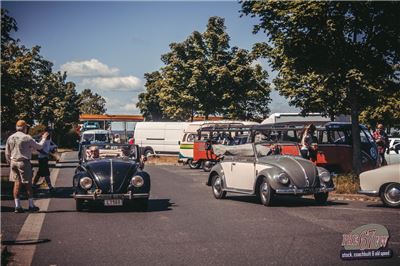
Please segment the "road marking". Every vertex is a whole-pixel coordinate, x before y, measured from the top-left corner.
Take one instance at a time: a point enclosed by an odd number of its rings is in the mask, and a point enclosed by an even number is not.
[[[45,213],[40,212],[38,213],[33,213],[29,214],[22,227],[16,239],[16,242],[29,240],[32,241],[39,240],[40,233],[45,217]],[[14,265],[31,266],[36,247],[33,243],[32,245],[14,245],[10,248],[10,252],[14,254],[13,259],[9,265]],[[50,199],[39,199],[35,201],[35,205],[39,207],[41,211],[47,211],[49,206]],[[53,169],[50,176],[52,184],[55,184],[59,174],[59,169]]]

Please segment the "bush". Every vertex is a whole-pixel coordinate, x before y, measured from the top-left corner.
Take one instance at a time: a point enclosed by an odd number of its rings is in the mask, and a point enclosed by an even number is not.
[[[335,177],[333,177],[333,181],[336,189],[335,192],[339,194],[355,194],[358,192],[359,188],[359,179],[357,176],[350,174],[346,175],[339,175]]]

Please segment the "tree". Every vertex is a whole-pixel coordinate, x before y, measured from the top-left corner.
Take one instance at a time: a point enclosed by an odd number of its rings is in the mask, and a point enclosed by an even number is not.
[[[151,73],[145,73],[144,77],[145,77],[146,81],[145,85],[146,91],[138,95],[139,100],[137,106],[140,110],[146,120],[157,121],[163,120],[164,117],[162,109],[160,105],[160,99],[158,95],[161,89],[162,85],[162,79],[160,71],[155,71]]]
[[[398,92],[391,96],[384,96],[378,98],[378,105],[376,106],[367,107],[362,113],[361,111],[360,120],[361,122],[368,125],[370,128],[374,128],[379,122],[385,125],[387,130],[389,130],[393,127],[396,128],[400,128],[400,90]]]
[[[107,111],[105,106],[106,102],[104,98],[98,94],[97,93],[93,93],[90,89],[85,89],[78,95],[79,97],[78,103],[79,107],[79,113],[84,114],[103,114]]]
[[[379,97],[385,97],[399,90],[399,55],[400,45],[398,36],[400,32],[397,21],[400,4],[393,2],[340,2],[292,1],[288,2],[268,1],[242,1],[242,14],[260,17],[260,23],[255,25],[253,32],[265,31],[268,41],[254,46],[254,53],[268,58],[273,69],[279,73],[274,82],[276,87],[281,94],[289,98],[290,103],[303,109],[304,112],[313,111],[319,111],[331,116],[342,113],[351,115],[352,121],[353,151],[353,167],[356,174],[360,173],[360,145],[359,114],[371,106],[377,106]]]
[[[138,106],[144,115],[148,115],[149,110],[155,110],[162,113],[164,118],[179,120],[193,119],[196,114],[204,115],[207,119],[209,115],[223,115],[230,118],[247,119],[259,119],[267,115],[269,111],[268,107],[270,90],[270,84],[266,82],[267,74],[259,65],[253,64],[254,58],[248,51],[235,47],[231,48],[229,44],[230,38],[226,31],[223,18],[217,17],[211,17],[208,22],[206,31],[202,33],[195,31],[185,40],[181,43],[170,43],[170,51],[161,57],[164,65],[155,77],[153,72],[145,77],[149,80],[146,85],[147,91],[140,95]]]
[[[12,32],[17,30],[17,23],[12,17],[8,16],[8,12],[2,8],[1,13],[2,26],[1,53],[1,93],[2,101],[1,110],[2,122],[2,131],[15,130],[15,121],[18,119],[23,119],[32,124],[35,122],[48,126],[54,126],[55,130],[59,137],[59,141],[66,139],[60,138],[73,124],[77,122],[79,117],[78,102],[78,96],[75,89],[75,84],[71,82],[66,82],[66,74],[59,72],[53,73],[52,68],[53,64],[40,55],[40,46],[35,46],[29,49],[19,43],[19,41],[12,38]]]

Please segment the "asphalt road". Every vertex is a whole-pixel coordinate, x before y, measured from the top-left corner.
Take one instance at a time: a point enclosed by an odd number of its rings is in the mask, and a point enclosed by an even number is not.
[[[228,265],[400,265],[400,209],[385,208],[381,204],[351,201],[331,202],[326,206],[318,206],[310,199],[282,198],[272,207],[265,207],[259,204],[255,197],[228,194],[228,198],[224,200],[217,200],[212,196],[211,189],[204,184],[208,175],[201,170],[191,170],[186,167],[172,166],[147,166],[146,170],[151,174],[152,182],[151,198],[148,211],[143,213],[130,211],[126,209],[100,209],[79,213],[75,211],[74,199],[70,198],[72,178],[75,169],[71,163],[59,170],[56,184],[58,193],[50,197],[48,210],[43,212],[44,218],[39,237],[44,243],[34,245],[32,265]],[[349,233],[357,227],[371,223],[381,224],[388,228],[390,235],[388,247],[393,250],[394,256],[390,259],[382,259],[355,261],[342,261],[339,256],[343,234]],[[2,239],[11,243],[17,236],[29,214],[13,214],[13,200],[3,194],[2,199]],[[65,159],[73,161],[75,154],[69,153]],[[40,194],[40,198],[49,198],[48,194]]]

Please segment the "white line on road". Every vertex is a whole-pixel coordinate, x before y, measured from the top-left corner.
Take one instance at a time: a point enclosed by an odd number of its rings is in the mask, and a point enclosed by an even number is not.
[[[45,213],[38,212],[40,213],[35,213],[29,214],[22,227],[16,239],[16,242],[29,240],[33,242],[39,240],[40,233],[45,217]],[[9,265],[24,265],[31,266],[36,247],[33,243],[32,245],[15,245],[10,248],[10,253],[14,254],[13,259]],[[35,201],[35,203],[40,209],[40,211],[47,211],[49,206],[50,199],[40,199]],[[59,169],[53,169],[50,176],[52,184],[56,184],[56,181],[59,173]]]

